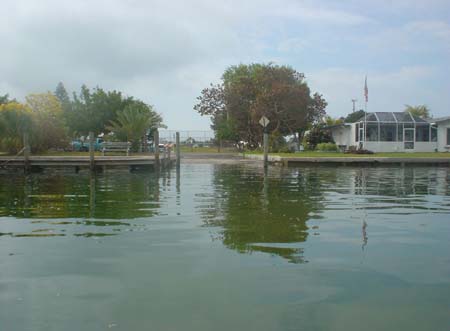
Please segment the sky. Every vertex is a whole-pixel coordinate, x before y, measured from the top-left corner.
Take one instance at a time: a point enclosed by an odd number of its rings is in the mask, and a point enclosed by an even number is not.
[[[296,0],[192,0],[186,1],[176,0],[87,0],[2,0],[2,18],[0,22],[0,95],[8,93],[22,102],[26,94],[54,91],[58,82],[63,82],[69,92],[78,91],[83,83],[90,87],[98,86],[108,90],[116,89],[153,105],[163,116],[165,124],[172,130],[209,130],[210,119],[199,115],[192,109],[201,91],[211,83],[218,83],[224,70],[231,65],[270,62],[281,65],[288,65],[305,74],[307,82],[313,92],[320,92],[328,102],[327,113],[333,117],[346,116],[352,109],[351,99],[357,99],[357,108],[364,108],[364,79],[367,74],[369,96],[368,111],[402,111],[405,104],[415,105],[426,104],[434,117],[450,115],[450,1],[446,0],[351,0],[347,1],[333,0],[300,1]]]

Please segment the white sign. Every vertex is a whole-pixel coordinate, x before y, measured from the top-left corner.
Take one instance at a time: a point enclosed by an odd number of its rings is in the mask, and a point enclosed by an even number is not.
[[[270,122],[268,118],[264,116],[263,115],[259,121],[260,125],[265,128]]]

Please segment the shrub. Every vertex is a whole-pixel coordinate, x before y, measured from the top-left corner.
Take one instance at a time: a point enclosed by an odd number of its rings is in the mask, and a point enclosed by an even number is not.
[[[279,150],[280,153],[293,153],[294,151],[293,149],[286,145],[286,146],[281,147]]]
[[[322,127],[318,126],[319,127],[314,127],[306,134],[305,135],[303,143],[307,146],[306,150],[312,150],[316,149],[317,145],[321,143],[333,143],[333,140],[331,135],[330,130],[326,129]]]
[[[338,148],[336,144],[334,143],[328,142],[330,143],[321,143],[317,144],[316,150],[317,149],[319,151],[331,151],[333,152],[338,151]]]
[[[350,148],[344,153],[351,154],[374,154],[374,152],[369,150],[363,149],[358,149]]]

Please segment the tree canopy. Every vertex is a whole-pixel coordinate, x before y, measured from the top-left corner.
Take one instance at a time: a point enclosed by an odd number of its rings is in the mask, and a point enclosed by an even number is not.
[[[31,131],[32,137],[32,149],[36,151],[44,151],[53,148],[62,148],[66,146],[68,142],[66,125],[64,120],[62,106],[59,100],[54,94],[47,92],[48,93],[35,94],[31,94],[26,97],[27,106],[30,108],[33,120],[33,126]]]
[[[16,153],[22,148],[23,135],[25,132],[29,132],[32,126],[32,115],[31,110],[28,106],[15,102],[8,102],[10,103],[0,104],[0,147],[5,150],[11,153]]]
[[[9,95],[7,94],[3,95],[0,95],[0,105],[10,103],[8,102],[12,102],[13,101],[9,100]]]
[[[54,93],[49,92],[37,94],[31,94],[26,97],[26,103],[22,104],[10,99],[8,95],[0,96],[0,148],[11,153],[17,152],[23,144],[23,136],[25,132],[29,133],[32,151],[43,151],[52,148],[65,148],[69,146],[70,137],[87,135],[90,130],[97,134],[114,132],[113,137],[131,141],[136,146],[140,140],[145,138],[146,134],[160,127],[164,127],[161,116],[150,106],[141,101],[129,96],[124,96],[120,91],[106,91],[98,87],[91,90],[87,86],[83,85],[79,94],[74,93],[72,101],[63,84],[59,82]]]
[[[347,115],[344,120],[345,123],[352,123],[356,122],[365,116],[365,111],[361,109],[361,110],[353,112]]]
[[[66,119],[68,125],[71,131],[81,134],[86,134],[91,131],[97,134],[104,132],[108,132],[107,126],[112,120],[116,119],[118,112],[122,111],[131,101],[132,97],[124,97],[120,91],[105,91],[98,87],[95,88],[91,91],[87,86],[83,85],[79,94],[74,93],[71,110],[68,113]]]
[[[221,84],[211,86],[202,90],[194,109],[202,115],[211,115],[213,129],[218,139],[242,140],[248,142],[250,146],[256,147],[261,141],[263,129],[258,122],[263,115],[271,121],[267,129],[272,134],[285,136],[298,134],[310,124],[316,122],[325,114],[326,102],[320,94],[316,93],[312,95],[303,75],[288,66],[281,66],[270,64],[254,64],[246,65],[242,64],[230,67],[224,72]]]

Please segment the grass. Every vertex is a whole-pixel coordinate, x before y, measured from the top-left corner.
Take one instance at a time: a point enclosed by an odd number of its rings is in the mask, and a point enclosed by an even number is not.
[[[404,152],[390,153],[359,154],[349,154],[337,152],[327,152],[307,151],[304,152],[294,153],[269,153],[269,155],[284,157],[292,158],[301,157],[314,157],[318,158],[323,157],[362,157],[360,158],[369,157],[379,157],[402,158],[450,158],[450,152],[438,152],[408,153]],[[250,152],[247,154],[258,154],[262,155],[262,152]]]

